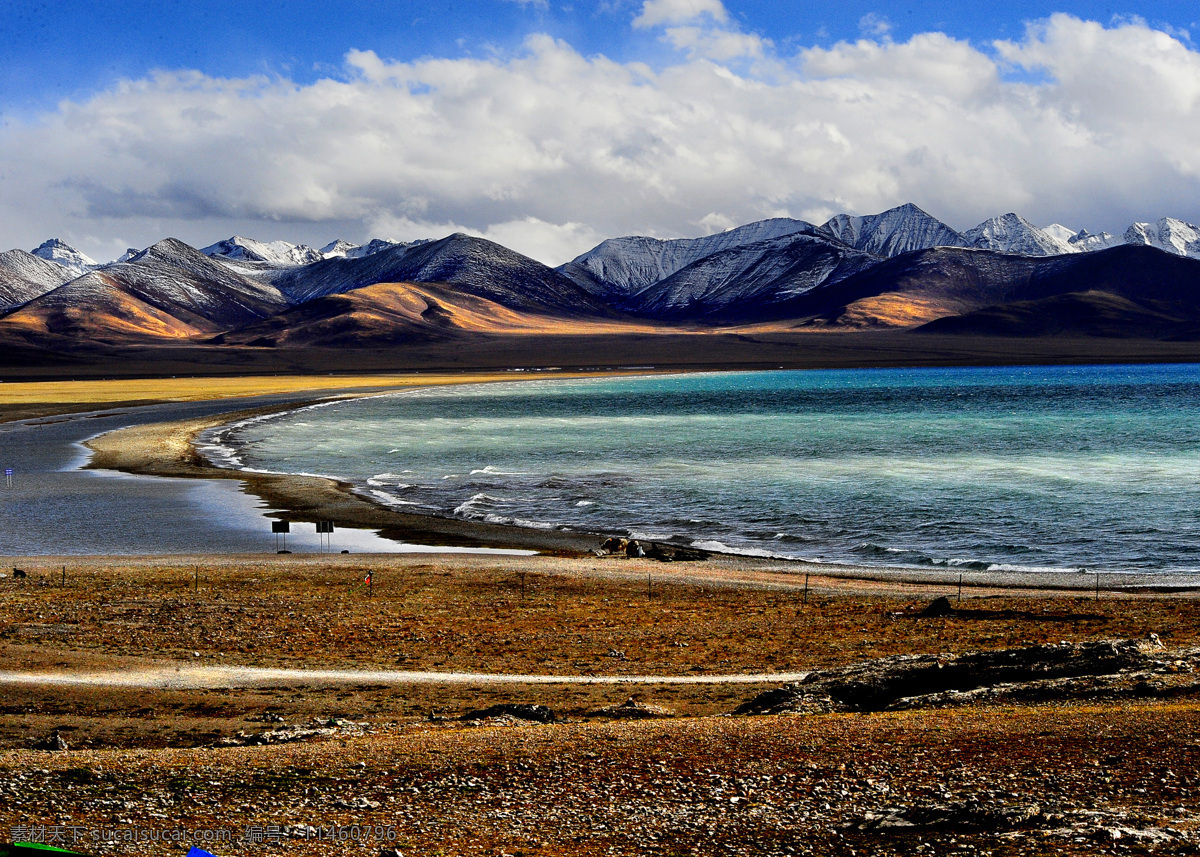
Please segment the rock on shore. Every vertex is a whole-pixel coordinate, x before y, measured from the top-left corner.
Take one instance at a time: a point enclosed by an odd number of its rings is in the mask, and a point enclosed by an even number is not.
[[[735,714],[764,714],[885,711],[947,706],[982,700],[1009,701],[1185,695],[1200,692],[1200,684],[1193,677],[1200,660],[1200,649],[1167,653],[1155,637],[1143,642],[1125,639],[1055,644],[962,654],[904,655],[882,658],[842,668],[813,671],[801,681],[765,691],[737,708]]]

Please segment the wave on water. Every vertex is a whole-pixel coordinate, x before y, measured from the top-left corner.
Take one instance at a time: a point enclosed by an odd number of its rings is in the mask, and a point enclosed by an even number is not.
[[[776,553],[763,549],[746,547],[736,548],[716,540],[698,540],[691,542],[691,547],[721,553],[752,557],[786,560],[795,558],[782,554]]]
[[[366,479],[366,484],[375,487],[392,487],[399,490],[403,490],[414,487],[414,485],[398,481],[406,477],[404,473],[386,473],[376,474]]]
[[[566,528],[551,522],[536,521],[515,517],[491,513],[482,516],[483,522],[499,525],[522,527],[527,529],[548,530],[558,529],[565,530]]]
[[[841,564],[971,571],[1064,571],[1087,568],[1163,571],[1194,567],[1200,559],[1200,453],[1200,372],[1192,366],[740,373],[505,384],[393,392],[368,400],[322,402],[298,412],[250,418],[203,434],[203,453],[220,466],[262,472],[333,471],[376,501],[439,515],[542,529],[561,527],[701,546],[724,552]]]
[[[404,500],[384,491],[378,490],[372,490],[369,495],[389,506],[400,507],[405,507],[432,508],[414,501],[410,501]]]

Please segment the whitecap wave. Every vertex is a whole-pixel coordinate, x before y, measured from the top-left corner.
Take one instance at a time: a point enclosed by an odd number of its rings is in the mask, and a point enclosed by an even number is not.
[[[366,484],[373,486],[380,487],[387,485],[392,482],[397,482],[396,487],[413,487],[410,485],[403,485],[398,482],[404,475],[386,472],[384,473],[376,474],[366,479]]]
[[[691,543],[691,547],[714,552],[771,559],[788,559],[791,557],[761,549],[744,547],[740,548],[735,548],[717,540],[696,540]]]
[[[389,506],[402,507],[419,507],[425,505],[420,503],[403,500],[387,492],[376,490],[372,490],[369,494]]]

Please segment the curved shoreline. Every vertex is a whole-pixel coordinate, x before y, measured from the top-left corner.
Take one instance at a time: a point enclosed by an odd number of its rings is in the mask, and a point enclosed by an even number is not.
[[[302,522],[333,521],[337,527],[377,530],[383,538],[415,544],[451,547],[522,549],[563,556],[586,557],[599,543],[602,533],[531,529],[398,511],[355,492],[352,484],[328,477],[238,471],[212,465],[196,447],[196,438],[204,431],[259,416],[288,412],[335,399],[361,398],[388,392],[376,388],[304,399],[276,405],[225,411],[203,418],[157,422],[103,433],[84,442],[94,455],[85,467],[160,477],[238,480],[246,491],[278,511],[267,515]],[[888,582],[955,586],[960,582],[964,588],[991,587],[1087,591],[1120,592],[1143,594],[1176,594],[1200,591],[1200,579],[1183,573],[1106,573],[1100,576],[1070,572],[989,572],[815,563],[800,559],[755,557],[707,551],[716,561],[798,575]],[[516,380],[495,377],[465,380],[458,383]]]
[[[599,534],[534,530],[395,511],[354,492],[352,484],[328,477],[238,471],[212,465],[197,448],[197,438],[202,432],[258,416],[289,412],[333,399],[348,399],[380,394],[380,390],[307,399],[281,405],[228,411],[206,418],[160,422],[106,432],[83,443],[94,454],[86,469],[104,469],[149,476],[201,479],[230,479],[242,482],[244,490],[283,512],[269,513],[273,517],[306,522],[331,521],[338,527],[378,530],[383,537],[398,541],[452,547],[483,547],[537,550],[543,552],[581,554],[598,544]]]

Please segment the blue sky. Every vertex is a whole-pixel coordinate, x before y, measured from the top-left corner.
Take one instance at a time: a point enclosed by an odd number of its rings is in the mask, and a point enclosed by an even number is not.
[[[960,229],[1013,209],[1039,222],[1113,231],[1164,215],[1199,220],[1200,61],[1196,5],[1174,2],[1038,4],[759,2],[755,0],[456,0],[378,3],[38,2],[8,0],[0,13],[0,244],[28,248],[55,234],[102,259],[171,234],[198,245],[236,233],[319,244],[337,237],[434,237],[457,228],[492,238],[557,263],[614,234],[697,235],[770,215],[819,219],[839,211],[867,214],[911,200]]]
[[[63,98],[80,98],[121,78],[138,78],[155,69],[195,69],[212,76],[235,77],[268,72],[306,83],[340,68],[346,51],[367,48],[388,59],[478,56],[517,49],[530,32],[543,32],[568,42],[585,55],[600,53],[617,60],[671,61],[653,33],[635,30],[629,25],[640,3],[629,0],[524,3],[513,0],[425,0],[418,2],[316,2],[309,0],[262,2],[212,2],[208,0],[57,2],[6,0],[0,21],[0,102],[6,112],[43,109]],[[920,32],[938,31],[982,45],[997,39],[1020,38],[1026,23],[1061,11],[1106,24],[1115,18],[1139,16],[1155,27],[1196,31],[1200,11],[1194,3],[1147,0],[1138,3],[1080,2],[1052,4],[1032,2],[979,3],[943,2],[904,3],[749,0],[724,4],[742,28],[772,39],[782,50],[854,40],[881,24],[890,26],[890,37],[901,42]]]

